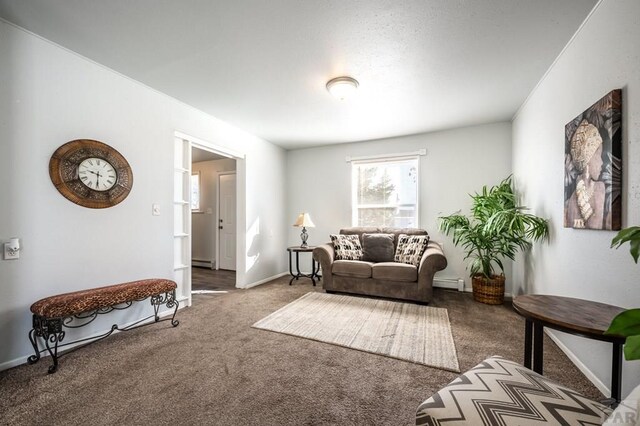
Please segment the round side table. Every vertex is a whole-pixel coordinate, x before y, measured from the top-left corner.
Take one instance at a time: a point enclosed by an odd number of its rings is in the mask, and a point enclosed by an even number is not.
[[[298,280],[300,278],[311,278],[314,287],[316,283],[315,279],[320,280],[321,276],[319,275],[320,265],[314,260],[312,255],[311,262],[312,260],[312,269],[311,274],[305,274],[301,273],[299,263],[299,257],[300,253],[311,253],[316,246],[309,246],[305,247],[297,246],[292,246],[287,248],[289,255],[289,272],[292,277],[288,284],[291,285],[294,280]],[[295,252],[295,268],[296,272],[294,275],[293,266],[293,262],[292,257]]]
[[[542,375],[543,365],[543,328],[547,327],[582,337],[613,343],[612,363],[611,398],[619,403],[621,395],[622,367],[622,350],[625,338],[621,336],[603,334],[615,316],[624,310],[623,308],[592,301],[558,296],[533,294],[518,296],[513,299],[513,307],[516,312],[525,318],[525,337],[524,366]]]

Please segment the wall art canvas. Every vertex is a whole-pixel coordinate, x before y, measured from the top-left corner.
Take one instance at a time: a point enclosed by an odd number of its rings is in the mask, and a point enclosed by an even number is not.
[[[565,196],[564,217],[564,227],[583,229],[610,230],[621,230],[621,182],[622,178],[621,145],[622,130],[621,125],[621,89],[616,89],[609,93],[565,126],[565,163],[564,192]]]

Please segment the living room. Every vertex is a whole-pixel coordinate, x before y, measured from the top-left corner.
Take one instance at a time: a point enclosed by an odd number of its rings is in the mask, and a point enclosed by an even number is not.
[[[126,73],[146,57],[141,44],[139,57],[121,57],[121,69],[81,52],[84,28],[69,12],[80,4],[0,0],[0,134],[3,140],[0,146],[0,239],[20,238],[20,259],[0,261],[0,281],[5,288],[0,303],[2,389],[21,390],[4,399],[11,402],[11,419],[17,424],[42,423],[54,410],[57,423],[78,423],[89,418],[97,423],[151,421],[145,415],[159,404],[150,395],[165,396],[162,379],[195,402],[180,401],[174,409],[177,423],[194,423],[196,410],[210,414],[210,424],[232,424],[247,420],[237,413],[264,403],[253,422],[343,423],[407,423],[413,421],[417,405],[457,376],[453,373],[327,345],[251,329],[268,337],[250,340],[244,326],[254,308],[257,321],[313,289],[305,280],[287,287],[287,247],[300,243],[299,229],[291,226],[300,212],[309,212],[316,226],[308,229],[310,245],[323,244],[341,228],[352,226],[351,165],[346,159],[420,151],[420,226],[444,246],[448,266],[438,277],[470,281],[464,254],[438,228],[438,217],[470,208],[469,195],[512,174],[523,205],[550,222],[550,238],[505,265],[507,295],[550,294],[591,300],[627,308],[639,307],[638,268],[625,248],[611,249],[612,231],[563,228],[564,130],[567,123],[611,90],[622,89],[622,227],[640,224],[640,179],[638,145],[640,126],[640,59],[638,52],[640,4],[634,0],[570,1],[579,11],[551,56],[537,64],[539,71],[519,101],[499,119],[456,122],[454,112],[439,128],[331,141],[312,132],[293,149],[290,140],[276,144],[166,94],[164,88],[143,84]],[[24,366],[33,349],[27,337],[32,324],[30,304],[46,296],[153,277],[175,278],[174,225],[174,174],[176,133],[236,158],[238,183],[237,287],[233,294],[192,297],[184,285],[178,288],[180,327],[156,332],[152,325],[133,337],[141,346],[134,359],[122,360],[128,333],[121,333],[69,356],[56,374],[47,376],[41,364]],[[116,148],[128,161],[134,174],[133,189],[123,202],[110,208],[88,209],[67,201],[53,186],[47,170],[51,156],[63,143],[80,138],[100,140]],[[481,304],[452,302],[450,291],[440,290],[435,305],[449,309],[462,372],[488,356],[501,354],[521,363],[525,323]],[[545,373],[571,371],[571,377],[608,396],[611,373],[611,344],[550,332],[558,347],[546,358]],[[344,102],[331,98],[324,86],[329,79],[351,71],[329,67],[309,73],[323,74],[309,95],[333,106],[332,117],[344,114],[343,129],[365,121]],[[139,318],[149,307],[141,305],[110,314],[67,337],[84,337]],[[210,365],[233,378],[224,397],[215,391],[218,376],[194,360],[219,356]],[[623,397],[639,384],[640,368],[637,362],[623,362]],[[104,26],[115,25],[124,13],[144,17],[146,2],[134,6],[119,2]],[[517,81],[511,86],[482,86],[476,105],[520,88]],[[220,338],[236,345],[234,350],[209,335],[204,346],[194,348],[207,319]],[[81,392],[108,379],[108,394],[100,404]],[[251,370],[264,372],[259,385],[243,367],[242,349],[257,356]],[[465,312],[473,322],[504,322],[504,329],[473,328],[463,335]],[[521,62],[504,65],[517,75],[537,54],[522,45]],[[153,365],[162,370],[145,395],[127,392],[148,379]],[[475,100],[465,98],[466,87],[444,87],[461,109]],[[258,56],[243,59],[256,69],[286,62]],[[399,9],[357,4],[363,10],[380,13],[380,24]],[[173,63],[159,64],[157,74],[178,73],[182,65],[179,57]],[[172,332],[172,363],[156,356]],[[488,63],[499,59],[507,38],[497,39]],[[432,110],[424,111],[424,121],[434,120],[441,98],[434,97]],[[505,7],[511,2],[487,2],[488,17]],[[352,72],[366,97],[366,65],[361,73]],[[79,398],[71,404],[60,396],[47,399],[45,389]],[[394,126],[393,114],[385,123],[376,115],[370,126]],[[113,34],[111,47],[136,43]],[[408,72],[392,79],[395,85],[418,77]],[[290,76],[282,66],[283,75],[304,86],[309,76]],[[249,98],[236,101],[250,109],[264,101]],[[70,29],[55,41],[47,35],[57,33],[51,25]],[[164,30],[142,25],[139,37]],[[306,123],[291,119],[291,127],[303,132]],[[183,58],[197,57],[197,47],[189,46]],[[337,396],[321,382],[324,376],[337,390]],[[378,111],[400,107],[389,100]],[[559,5],[546,1],[546,16]],[[239,44],[260,43],[256,34]],[[193,329],[184,318],[204,321]],[[216,378],[205,387],[197,376]],[[403,412],[375,407],[395,405]],[[274,353],[297,359],[276,360]],[[74,383],[67,389],[59,376]],[[487,78],[480,69],[475,79]],[[198,29],[201,38],[210,30]],[[274,12],[263,19],[276,19]]]

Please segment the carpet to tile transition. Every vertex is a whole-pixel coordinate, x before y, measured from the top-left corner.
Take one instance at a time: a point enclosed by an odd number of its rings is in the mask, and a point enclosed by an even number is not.
[[[319,293],[308,293],[259,321],[255,323],[252,327],[310,339],[395,358],[455,372],[459,372],[458,361],[448,316],[447,309],[406,303],[350,296]]]

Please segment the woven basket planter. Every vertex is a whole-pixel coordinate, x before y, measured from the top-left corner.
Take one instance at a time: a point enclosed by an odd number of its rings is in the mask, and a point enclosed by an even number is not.
[[[493,305],[498,305],[503,304],[504,300],[505,286],[505,275],[494,275],[491,279],[487,278],[482,275],[476,275],[472,277],[472,287],[474,300],[483,303]]]

